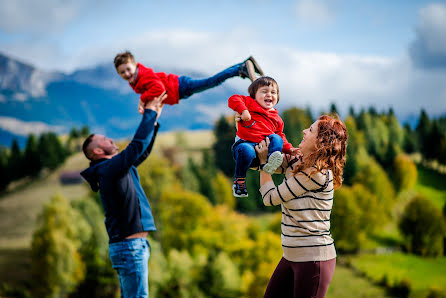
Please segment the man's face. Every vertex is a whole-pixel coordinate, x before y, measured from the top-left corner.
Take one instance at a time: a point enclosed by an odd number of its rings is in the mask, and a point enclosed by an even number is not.
[[[121,64],[117,67],[117,71],[118,73],[122,78],[130,83],[133,83],[134,79],[135,81],[136,64],[134,61],[129,61],[129,62],[122,64]]]
[[[93,138],[92,142],[93,148],[93,153],[94,151],[96,155],[99,153],[95,152],[95,149],[98,148],[102,150],[104,155],[110,156],[114,156],[115,155],[119,152],[119,148],[117,147],[112,139],[107,137],[103,135],[95,135]]]

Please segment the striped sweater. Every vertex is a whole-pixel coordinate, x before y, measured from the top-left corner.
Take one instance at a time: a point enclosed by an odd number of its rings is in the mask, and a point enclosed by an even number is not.
[[[330,233],[330,217],[333,201],[333,194],[334,194],[332,173],[329,169],[326,173],[315,173],[310,177],[304,172],[299,172],[294,175],[289,167],[286,172],[284,181],[276,187],[273,181],[269,181],[260,187],[260,191],[262,195],[264,204],[267,206],[277,205],[281,204],[282,214],[281,227],[282,233],[281,238],[284,258],[290,261],[296,262],[317,261],[323,261],[332,259],[336,257],[336,253],[333,239]]]

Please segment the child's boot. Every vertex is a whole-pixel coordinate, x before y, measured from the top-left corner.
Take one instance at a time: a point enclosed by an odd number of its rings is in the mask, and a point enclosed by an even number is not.
[[[247,59],[242,65],[239,72],[240,77],[245,78],[249,78],[252,82],[256,80],[257,78],[253,63],[252,62],[251,60]]]
[[[255,57],[251,56],[246,60],[250,60],[252,63],[254,67],[255,72],[259,74],[260,76],[264,76],[264,72],[262,70],[260,66],[254,58]]]
[[[282,155],[280,151],[274,151],[268,158],[268,162],[263,166],[262,170],[267,173],[269,174],[273,174],[281,165],[283,161],[283,159]]]
[[[233,193],[234,197],[240,197],[238,198],[244,197],[248,197],[248,194],[245,181],[245,178],[237,178],[234,180],[233,189]]]

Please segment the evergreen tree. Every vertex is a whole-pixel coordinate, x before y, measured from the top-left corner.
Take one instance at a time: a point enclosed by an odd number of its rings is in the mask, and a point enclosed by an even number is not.
[[[6,149],[2,147],[0,147],[0,192],[1,192],[6,189],[10,181],[10,174],[8,170],[8,154]]]
[[[413,131],[408,123],[407,122],[404,126],[404,131],[403,150],[407,153],[413,153],[417,151],[418,149],[418,144],[416,135],[414,131]]]
[[[335,104],[336,103],[331,103],[330,108],[330,114],[333,115],[339,115],[339,113]]]
[[[424,109],[422,111],[421,109],[419,120],[416,129],[420,151],[424,154],[425,151],[426,153],[426,149],[428,150],[430,149],[426,147],[428,142],[427,140],[429,137],[431,129],[431,122],[427,114]]]
[[[80,137],[86,138],[87,137],[90,135],[90,130],[88,126],[87,125],[83,126],[80,130],[79,135],[80,133]]]
[[[25,175],[36,176],[40,173],[40,171],[42,168],[42,163],[41,163],[39,151],[37,138],[32,134],[28,136],[28,137],[25,149],[24,156],[24,162],[26,165],[26,167],[24,167],[23,172]]]
[[[23,160],[23,156],[18,144],[18,142],[15,138],[12,143],[8,164],[7,169],[8,167],[8,172],[11,178],[11,181],[18,179],[23,177],[23,169],[24,165]]]
[[[222,171],[225,175],[230,177],[234,174],[235,166],[232,154],[231,148],[234,142],[236,131],[235,126],[230,124],[224,116],[221,116],[217,122],[214,129],[215,139],[215,143],[212,148],[214,153],[216,167]]]

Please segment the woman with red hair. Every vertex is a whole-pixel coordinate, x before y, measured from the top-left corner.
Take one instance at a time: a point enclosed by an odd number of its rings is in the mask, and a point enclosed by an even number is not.
[[[333,203],[334,190],[341,186],[343,170],[345,163],[348,134],[344,124],[337,118],[323,115],[308,128],[303,131],[304,136],[299,146],[301,155],[291,160],[288,156],[284,159],[284,167],[287,168],[284,181],[276,187],[270,174],[261,171],[260,177],[261,192],[265,206],[281,205],[282,212],[281,229],[283,256],[275,270],[268,284],[264,297],[279,297],[283,298],[292,297],[325,297],[330,282],[334,272],[336,261],[336,253],[333,239],[330,233],[330,216]],[[267,162],[269,139],[267,138],[255,147],[261,165]]]

